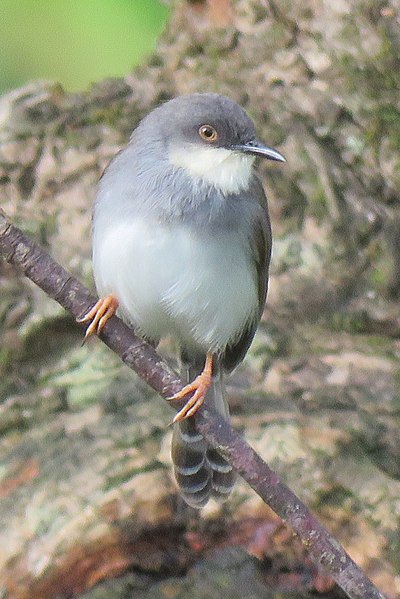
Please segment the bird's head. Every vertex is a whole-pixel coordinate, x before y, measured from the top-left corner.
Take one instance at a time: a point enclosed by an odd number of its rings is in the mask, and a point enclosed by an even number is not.
[[[277,150],[265,145],[258,140],[253,122],[244,110],[235,102],[224,96],[208,93],[181,96],[166,102],[150,113],[141,123],[134,133],[132,138],[137,142],[146,138],[166,156],[172,166],[179,169],[184,169],[192,178],[212,185],[225,194],[237,193],[248,188],[255,158],[259,157],[285,163],[285,159]]]

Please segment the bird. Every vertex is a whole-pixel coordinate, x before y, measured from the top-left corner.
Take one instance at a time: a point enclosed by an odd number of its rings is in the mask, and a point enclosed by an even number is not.
[[[235,483],[235,474],[232,468],[196,429],[195,414],[203,404],[229,419],[229,410],[224,387],[224,377],[242,361],[253,339],[264,309],[267,294],[271,248],[271,229],[266,196],[254,165],[257,157],[285,163],[282,153],[258,140],[253,121],[244,109],[232,99],[216,93],[195,93],[175,97],[156,107],[143,118],[134,130],[125,148],[116,154],[100,178],[93,211],[92,228],[93,268],[95,283],[100,299],[79,321],[87,323],[86,337],[100,333],[108,319],[116,313],[141,336],[156,346],[162,338],[171,337],[178,347],[181,375],[186,384],[171,400],[187,400],[174,419],[171,454],[176,482],[185,503],[200,509],[212,498],[222,502],[228,498]]]

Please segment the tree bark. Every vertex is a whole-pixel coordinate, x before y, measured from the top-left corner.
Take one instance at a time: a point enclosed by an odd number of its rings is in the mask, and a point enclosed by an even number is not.
[[[205,404],[195,417],[196,426],[211,446],[218,450],[264,501],[278,515],[294,529],[316,565],[323,567],[346,593],[350,599],[384,599],[383,595],[377,590],[334,538],[322,526],[295,494],[281,482],[277,475],[245,441],[240,435],[234,432],[229,423],[216,412],[210,411]],[[96,301],[75,278],[70,275],[36,244],[29,239],[8,221],[0,209],[0,253],[9,263],[21,268],[25,275],[77,318],[88,312]],[[106,325],[99,336],[118,356],[159,394],[167,399],[182,389],[184,385],[161,359],[152,346],[135,335],[118,317],[114,316]],[[177,411],[183,407],[183,401],[175,402]]]
[[[289,162],[284,169],[262,168],[273,219],[274,253],[269,299],[261,328],[244,365],[228,381],[234,425],[245,430],[250,443],[321,518],[389,597],[397,597],[400,471],[399,418],[399,193],[399,16],[396,2],[271,2],[235,1],[223,26],[208,2],[179,3],[156,51],[147,64],[125,78],[98,83],[86,94],[67,95],[55,84],[37,82],[7,95],[0,102],[0,204],[14,222],[37,240],[70,271],[90,285],[90,212],[96,181],[110,158],[126,141],[137,121],[159,101],[180,93],[209,90],[225,93],[241,103],[255,119],[260,138],[282,150]],[[1,507],[0,568],[12,583],[10,597],[66,596],[72,587],[65,573],[72,570],[75,593],[130,567],[142,572],[183,572],[197,559],[199,542],[217,522],[232,544],[235,531],[252,518],[254,538],[241,541],[263,559],[280,553],[267,533],[260,544],[255,543],[260,524],[272,518],[243,483],[224,512],[210,509],[203,514],[203,524],[177,503],[169,468],[169,410],[97,343],[81,347],[81,331],[70,318],[11,267],[1,263],[0,294]],[[305,564],[300,550],[296,559]]]

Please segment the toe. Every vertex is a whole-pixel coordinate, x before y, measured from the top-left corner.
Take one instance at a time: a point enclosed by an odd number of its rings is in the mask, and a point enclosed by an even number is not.
[[[169,401],[180,400],[182,400],[183,399],[192,392],[197,390],[197,386],[193,383],[192,383],[188,385],[187,385],[180,390],[180,391],[176,393],[172,396],[166,399]]]
[[[205,391],[199,388],[198,387],[196,391],[193,395],[186,403],[183,407],[175,416],[173,420],[174,423],[183,420],[192,416],[195,414],[204,402],[205,396]]]
[[[85,340],[93,334],[100,334],[106,323],[115,313],[118,307],[118,300],[112,295],[99,299],[93,307],[83,316],[77,319],[78,323],[90,322],[85,334]]]

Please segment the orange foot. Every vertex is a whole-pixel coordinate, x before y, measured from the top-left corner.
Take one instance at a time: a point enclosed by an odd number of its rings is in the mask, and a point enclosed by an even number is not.
[[[173,420],[174,423],[193,416],[201,406],[203,404],[206,394],[210,387],[212,382],[212,376],[213,354],[207,354],[205,365],[203,371],[196,378],[193,382],[187,385],[180,391],[171,397],[170,400],[181,400],[191,393],[194,392],[192,396],[188,400],[185,405],[176,415]]]
[[[99,299],[95,305],[82,317],[76,320],[80,323],[90,322],[90,323],[86,330],[84,341],[93,334],[100,334],[106,323],[115,313],[119,305],[119,303],[115,296],[110,295]]]

